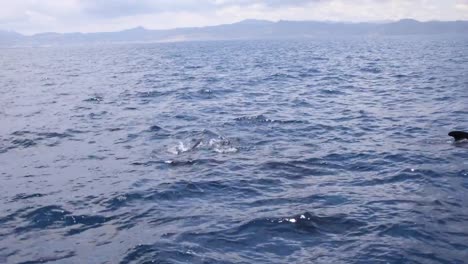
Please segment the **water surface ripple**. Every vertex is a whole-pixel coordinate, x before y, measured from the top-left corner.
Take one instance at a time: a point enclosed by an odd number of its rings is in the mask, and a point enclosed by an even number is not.
[[[0,49],[0,58],[0,254],[0,263],[265,263],[466,263],[468,256],[468,143],[453,143],[446,135],[451,129],[468,130],[468,39],[449,37],[351,37],[334,39],[263,41],[201,42],[170,44],[136,44],[80,47]]]

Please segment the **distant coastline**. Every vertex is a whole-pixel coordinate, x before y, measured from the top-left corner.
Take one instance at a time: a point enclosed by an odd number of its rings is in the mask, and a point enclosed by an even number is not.
[[[373,35],[436,35],[451,34],[468,35],[468,21],[436,21],[422,22],[410,19],[405,19],[394,22],[386,22],[378,23],[374,22],[360,23],[332,22],[304,21],[280,21],[276,22],[251,19],[232,24],[193,28],[182,28],[163,30],[152,30],[141,27],[115,32],[81,33],[41,33],[29,36],[9,31],[0,31],[0,46],[6,47],[25,46],[55,46],[136,42],[173,42],[190,41],[221,40],[260,39],[307,38],[320,36]]]

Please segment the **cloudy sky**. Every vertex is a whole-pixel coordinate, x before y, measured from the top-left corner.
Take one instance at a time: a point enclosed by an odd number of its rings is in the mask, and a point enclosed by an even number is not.
[[[27,34],[42,32],[83,32],[112,31],[141,26],[151,29],[163,29],[181,27],[213,25],[236,22],[244,19],[293,20],[343,21],[352,22],[397,20],[403,18],[412,18],[420,20],[468,20],[468,0],[11,0],[3,0],[0,9],[0,30],[12,30]]]

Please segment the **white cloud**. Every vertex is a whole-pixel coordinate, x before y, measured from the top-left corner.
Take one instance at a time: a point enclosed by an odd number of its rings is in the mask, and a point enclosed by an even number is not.
[[[310,0],[59,0],[16,0],[3,2],[0,11],[0,29],[14,30],[26,33],[32,33],[48,31],[66,32],[75,31],[111,31],[140,26],[157,29],[190,26],[202,26],[233,22],[249,18],[277,20],[322,20],[345,21],[370,21],[395,20],[403,18],[412,18],[420,20],[468,20],[468,0]]]

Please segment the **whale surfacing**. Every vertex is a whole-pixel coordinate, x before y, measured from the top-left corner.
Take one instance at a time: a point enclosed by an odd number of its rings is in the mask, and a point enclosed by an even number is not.
[[[464,139],[468,139],[468,134],[467,132],[457,131],[453,131],[448,134],[448,135],[454,138],[456,142],[457,141],[464,140]]]

